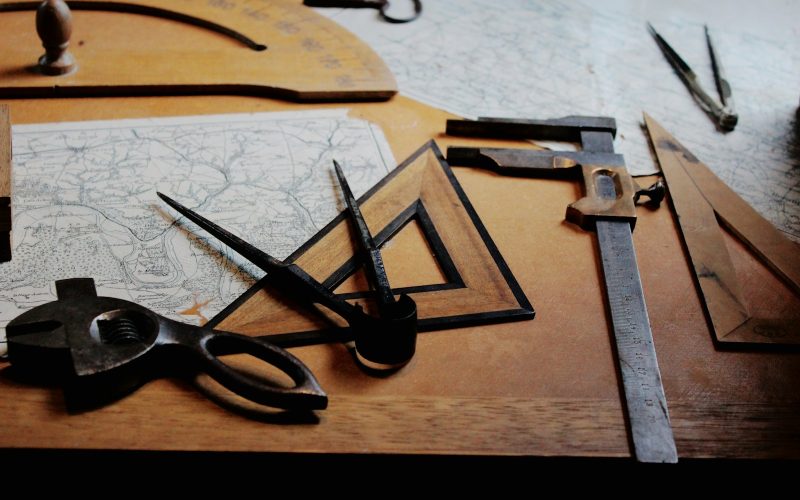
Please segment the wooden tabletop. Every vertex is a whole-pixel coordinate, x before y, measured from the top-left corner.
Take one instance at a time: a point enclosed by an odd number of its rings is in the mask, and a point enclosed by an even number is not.
[[[630,456],[630,452],[594,236],[564,221],[565,206],[580,197],[580,185],[564,181],[501,177],[485,171],[455,167],[456,176],[537,313],[535,320],[421,334],[413,362],[388,379],[368,376],[357,368],[344,346],[336,344],[292,349],[315,373],[331,398],[329,408],[299,422],[223,397],[218,406],[186,381],[158,379],[123,400],[96,411],[75,415],[66,413],[60,389],[29,386],[13,379],[6,365],[0,365],[0,447],[353,453],[406,453],[516,455]],[[656,210],[640,209],[634,239],[679,457],[800,457],[800,352],[726,351],[715,348],[669,204]],[[299,104],[254,97],[192,97],[92,98],[87,99],[8,100],[13,124],[59,121],[305,109],[343,104]],[[387,102],[347,104],[351,116],[370,120],[381,125],[399,161],[432,138],[442,147],[458,144],[528,146],[518,143],[445,137],[445,120],[453,116],[399,95]],[[797,299],[734,239],[726,239],[753,308],[765,314],[800,316]],[[391,245],[384,254],[389,272],[400,272],[409,284],[420,278],[403,262],[422,257],[413,245]],[[216,394],[219,392],[203,378],[197,384]]]

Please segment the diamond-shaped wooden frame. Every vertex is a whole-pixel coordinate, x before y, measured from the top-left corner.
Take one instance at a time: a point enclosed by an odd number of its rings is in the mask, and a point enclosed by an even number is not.
[[[397,294],[406,293],[418,303],[419,331],[425,331],[534,318],[534,310],[496,247],[436,144],[429,141],[359,199],[359,205],[377,244],[382,246],[411,221],[416,220],[423,232],[445,277],[445,283],[395,289]],[[236,301],[210,321],[209,326],[239,333],[263,336],[282,346],[290,346],[349,340],[349,330],[331,313],[328,321],[320,320],[321,315],[299,314],[280,293],[271,286],[268,275]],[[357,270],[359,264],[348,220],[343,212],[288,258],[329,288],[334,289]],[[341,294],[348,301],[370,302],[369,292]]]

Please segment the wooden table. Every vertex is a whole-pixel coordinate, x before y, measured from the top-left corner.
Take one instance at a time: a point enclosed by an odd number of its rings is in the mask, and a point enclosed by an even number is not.
[[[36,448],[422,454],[549,455],[626,457],[630,455],[609,321],[604,302],[595,237],[564,221],[565,206],[580,196],[579,185],[563,181],[507,178],[478,170],[455,168],[456,175],[537,313],[536,320],[427,333],[419,337],[417,355],[409,365],[390,378],[372,378],[359,371],[342,345],[322,345],[292,350],[313,370],[330,395],[330,407],[308,422],[273,423],[282,417],[261,412],[256,419],[219,407],[184,381],[156,380],[124,399],[100,410],[78,415],[66,414],[60,389],[27,386],[8,376],[8,370],[0,364],[0,448]],[[714,346],[669,205],[657,210],[640,209],[634,238],[673,427],[680,457],[729,457],[780,458],[800,456],[800,352],[721,351]],[[287,110],[339,106],[343,104],[294,104],[262,98],[216,96],[23,100],[9,101],[13,123]],[[524,144],[445,137],[443,131],[448,114],[403,97],[386,102],[347,104],[351,116],[370,120],[381,125],[399,161],[432,137],[442,149],[451,144]],[[798,302],[777,279],[755,263],[741,245],[728,238],[736,266],[745,278],[753,308],[799,316]],[[419,256],[418,250],[393,244],[384,254],[390,273],[402,262]],[[416,276],[404,273],[403,279],[412,284]]]

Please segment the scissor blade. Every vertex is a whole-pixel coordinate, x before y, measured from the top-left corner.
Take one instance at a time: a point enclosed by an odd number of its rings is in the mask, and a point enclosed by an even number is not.
[[[363,215],[344,175],[339,164],[334,160],[334,168],[347,205],[349,214],[357,233],[359,245],[367,260],[366,267],[367,276],[377,296],[381,311],[387,306],[394,304],[395,300],[385,269],[380,251],[376,245],[364,219]]]

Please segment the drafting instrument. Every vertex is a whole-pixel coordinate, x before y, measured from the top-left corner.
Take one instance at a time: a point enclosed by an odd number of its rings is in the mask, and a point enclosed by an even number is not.
[[[310,371],[303,363],[286,351],[261,339],[185,324],[160,316],[137,304],[116,298],[97,296],[93,278],[75,278],[55,281],[58,300],[35,307],[15,318],[7,325],[8,357],[18,374],[34,380],[51,381],[63,384],[70,409],[83,410],[113,401],[133,391],[151,379],[164,373],[188,375],[204,372],[230,391],[253,402],[271,407],[293,410],[311,410],[327,408],[327,397]],[[222,361],[219,356],[228,353],[246,353],[275,367],[290,377],[296,386],[289,388],[271,384],[246,372],[235,369]]]
[[[695,99],[707,114],[714,119],[719,128],[726,131],[730,131],[734,129],[738,121],[738,116],[735,109],[730,85],[725,75],[720,59],[710,35],[708,27],[704,27],[707,46],[709,51],[715,83],[719,97],[719,102],[709,95],[701,86],[696,75],[692,69],[653,27],[649,22],[647,28],[658,45],[664,56]]]
[[[381,18],[390,23],[397,24],[405,23],[413,21],[418,18],[422,11],[422,5],[421,0],[411,0],[414,10],[412,15],[408,17],[402,18],[395,17],[389,14],[391,6],[389,0],[304,0],[304,5],[311,7],[329,7],[352,8],[370,8],[378,10]]]
[[[47,9],[42,10],[34,24],[34,14],[43,2],[0,2],[0,17],[4,28],[0,34],[0,98],[204,94],[239,94],[274,97],[295,100],[386,100],[397,92],[394,77],[380,58],[366,45],[348,31],[310,9],[289,0],[276,0],[267,2],[184,0],[178,4],[170,0],[132,0],[121,2],[98,0],[79,0],[68,3],[71,15],[65,13],[62,0],[46,0]],[[105,27],[90,30],[89,25]]]
[[[671,427],[632,239],[632,230],[636,220],[635,202],[640,195],[647,195],[657,203],[663,196],[663,187],[640,190],[626,170],[623,156],[614,153],[613,140],[616,130],[613,118],[573,117],[551,120],[525,120],[481,119],[477,121],[447,120],[447,133],[458,135],[507,135],[526,138],[569,141],[580,140],[583,150],[576,152],[546,151],[525,151],[490,148],[470,148],[452,147],[447,150],[450,163],[491,169],[501,174],[533,177],[548,176],[583,180],[585,196],[567,207],[566,219],[587,230],[596,230],[605,284],[634,450],[637,460],[645,462],[677,462],[677,453]]]
[[[174,209],[251,262],[272,276],[275,281],[294,298],[303,302],[320,303],[347,321],[354,334],[355,344],[360,356],[376,366],[399,366],[406,363],[413,355],[416,343],[416,329],[409,330],[407,321],[399,320],[387,327],[379,318],[375,318],[365,313],[361,306],[352,304],[337,296],[298,266],[294,264],[287,264],[278,260],[170,198],[158,192],[159,197]]]
[[[376,299],[381,329],[376,335],[403,338],[402,348],[394,348],[397,353],[391,356],[394,360],[393,364],[386,367],[393,368],[406,364],[414,354],[416,342],[417,322],[417,310],[415,302],[405,294],[396,299],[389,283],[380,250],[375,243],[354,196],[338,163],[334,159],[334,168],[347,205],[348,211],[365,264],[364,266],[369,283],[373,288]],[[382,356],[369,355],[363,356],[365,351],[385,348],[381,342],[374,342],[372,337],[360,339],[356,336],[356,352],[362,358],[362,362],[370,363],[370,358]],[[361,339],[361,346],[357,343]]]
[[[0,262],[5,262],[11,260],[11,240],[12,218],[11,194],[12,186],[12,137],[8,105],[0,104]]]
[[[434,258],[441,274],[439,279],[392,288],[395,295],[407,294],[416,303],[418,314],[417,331],[422,332],[467,326],[534,319],[533,308],[506,263],[436,145],[431,141],[421,147],[357,201],[377,247],[384,249],[388,242],[419,233],[423,237],[421,252]],[[354,332],[335,314],[326,314],[325,321],[308,320],[309,315],[287,309],[281,288],[274,281],[274,276],[269,275],[208,323],[216,327],[250,335],[262,335],[266,331],[273,332],[264,338],[284,347],[353,340]],[[336,292],[338,288],[357,273],[363,261],[358,245],[353,241],[351,223],[343,212],[284,261],[297,265],[340,298],[364,304],[368,310],[374,309],[374,294],[368,291]],[[390,276],[392,262],[387,262]]]
[[[644,116],[649,136],[668,186],[672,202],[711,326],[717,341],[724,344],[800,344],[800,325],[793,319],[756,317],[750,312],[723,237],[720,224],[738,238],[766,265],[796,293],[800,295],[800,255],[797,244],[791,241],[752,208],[650,116]]]

